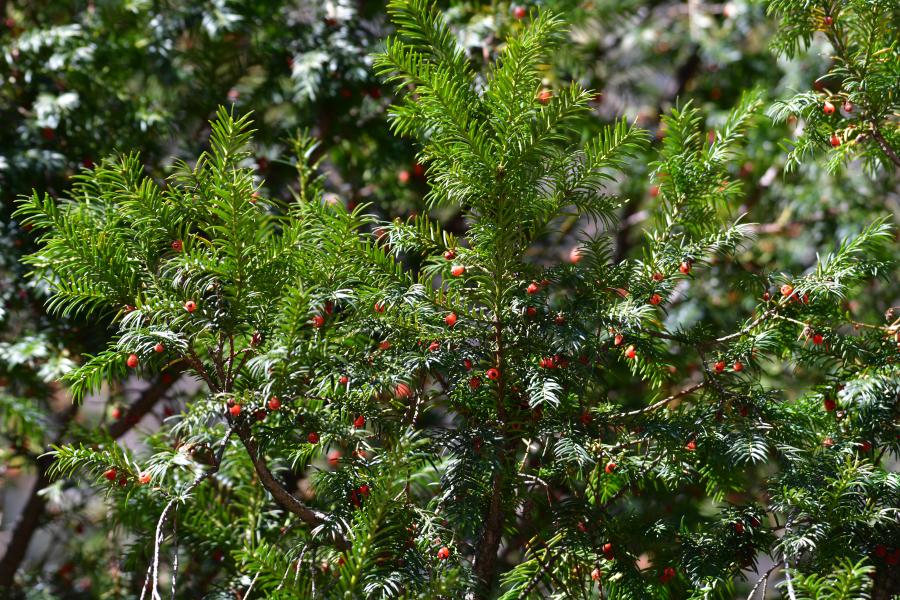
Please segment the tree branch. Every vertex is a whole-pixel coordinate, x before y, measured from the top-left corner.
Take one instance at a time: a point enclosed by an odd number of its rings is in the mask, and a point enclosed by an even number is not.
[[[246,425],[242,425],[234,429],[247,451],[263,486],[271,493],[276,503],[284,509],[296,515],[307,524],[313,526],[319,526],[329,522],[328,516],[324,513],[309,508],[281,485],[270,471],[264,459],[260,456],[257,444]],[[334,533],[334,546],[342,551],[350,550],[351,545],[349,541],[338,533]]]
[[[643,408],[627,412],[608,415],[608,419],[615,419],[633,417],[645,413],[654,411],[666,406],[672,401],[685,396],[705,386],[706,382],[704,381],[690,386],[674,394]]]

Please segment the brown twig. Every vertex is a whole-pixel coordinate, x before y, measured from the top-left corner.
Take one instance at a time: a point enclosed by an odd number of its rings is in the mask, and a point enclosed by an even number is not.
[[[674,394],[643,408],[621,413],[614,413],[606,418],[611,419],[627,418],[654,411],[664,407],[672,401],[680,398],[692,393],[697,390],[705,386],[706,382],[702,381],[682,390]]]
[[[263,457],[260,455],[258,446],[246,424],[235,427],[235,431],[248,453],[262,484],[272,495],[277,504],[286,510],[296,515],[303,521],[309,525],[316,526],[322,525],[328,522],[328,518],[326,514],[309,508],[280,484],[271,472]],[[342,551],[348,550],[351,546],[348,540],[341,535],[334,532],[334,546]]]

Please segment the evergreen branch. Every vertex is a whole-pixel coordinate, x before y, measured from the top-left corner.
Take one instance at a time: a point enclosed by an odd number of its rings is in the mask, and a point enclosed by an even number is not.
[[[628,418],[655,411],[666,406],[672,401],[683,397],[690,394],[706,385],[705,380],[687,387],[676,393],[643,408],[621,413],[613,413],[604,416],[611,420],[617,419]]]
[[[307,524],[318,528],[331,522],[327,515],[307,507],[277,481],[269,469],[264,459],[260,454],[258,446],[246,424],[238,424],[234,429],[249,455],[262,484],[272,495],[277,504],[286,510],[296,515]],[[332,531],[333,541],[336,548],[340,550],[348,550],[351,546],[349,541],[337,531]]]

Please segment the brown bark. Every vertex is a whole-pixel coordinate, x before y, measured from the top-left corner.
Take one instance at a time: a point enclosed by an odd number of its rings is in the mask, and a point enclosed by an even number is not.
[[[236,433],[247,451],[263,486],[271,493],[276,503],[284,509],[296,515],[308,525],[317,526],[327,522],[327,515],[308,507],[287,490],[272,474],[263,457],[259,454],[257,445],[246,425],[234,428]],[[348,550],[351,546],[349,542],[339,534],[335,534],[334,541],[335,547],[342,551]]]
[[[478,579],[478,588],[475,594],[476,599],[488,598],[493,587],[496,571],[498,552],[502,536],[505,519],[505,515],[503,503],[504,479],[501,465],[494,478],[490,501],[485,519],[485,524],[481,539],[478,544],[473,566],[473,570]]]

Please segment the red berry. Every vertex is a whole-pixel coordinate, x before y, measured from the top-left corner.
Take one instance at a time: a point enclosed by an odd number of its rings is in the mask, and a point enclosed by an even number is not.
[[[744,533],[744,526],[742,522],[738,521],[734,523],[734,527],[735,531],[739,535]]]
[[[449,249],[444,252],[443,256],[447,261],[453,260],[456,256],[456,254],[453,249]]]
[[[445,546],[445,547],[440,548],[437,554],[438,559],[441,560],[445,560],[449,557],[450,553],[449,549]]]
[[[312,325],[316,328],[321,328],[325,323],[325,318],[321,315],[316,314],[312,317],[311,321]]]
[[[594,568],[591,573],[591,577],[593,581],[599,581],[601,577],[602,574],[599,568]]]
[[[456,265],[451,268],[451,275],[455,277],[459,277],[463,275],[464,274],[466,270],[464,266],[460,265]]]
[[[860,443],[860,450],[865,453],[867,453],[871,451],[872,450],[872,446],[871,442],[865,440]]]
[[[230,414],[234,417],[236,417],[240,414],[242,409],[240,404],[235,404],[228,409]]]
[[[676,570],[672,567],[667,567],[662,571],[664,572],[660,575],[660,579],[662,583],[666,583],[672,579],[676,576]]]
[[[539,286],[536,282],[532,282],[527,286],[526,291],[528,294],[532,295],[536,294],[539,290]]]
[[[784,297],[788,297],[792,295],[794,291],[794,288],[789,284],[783,284],[780,289],[781,293]]]
[[[330,300],[325,302],[324,307],[324,312],[328,315],[332,315],[334,311],[334,303]]]
[[[44,139],[48,141],[52,141],[55,137],[55,132],[53,128],[49,127],[45,127],[41,129],[41,134]]]
[[[184,303],[184,307],[187,312],[192,313],[196,310],[197,306],[197,305],[193,300],[189,300]]]
[[[590,424],[592,421],[592,417],[589,411],[585,410],[582,414],[580,418],[581,423],[586,426]]]
[[[171,241],[171,248],[176,252],[181,252],[183,249],[183,244],[182,240],[178,239]]]
[[[316,432],[310,432],[307,437],[307,439],[309,443],[314,445],[318,443],[320,439],[319,434]]]
[[[128,367],[132,368],[136,368],[137,367],[139,363],[139,359],[137,355],[135,354],[131,354],[127,359],[126,363]]]
[[[720,360],[715,363],[714,368],[714,369],[716,373],[720,373],[724,371],[726,364],[725,362]]]
[[[530,318],[534,318],[537,314],[537,310],[536,308],[532,306],[528,306],[525,311],[526,316]]]
[[[266,410],[262,408],[258,408],[260,409],[255,410],[253,414],[254,418],[258,421],[263,421],[266,419],[267,415],[268,414]]]
[[[363,483],[360,487],[359,485],[358,491],[360,495],[366,497],[369,495],[370,489],[368,485],[364,484]]]
[[[605,471],[607,474],[611,474],[616,470],[617,466],[618,465],[614,462],[608,462],[605,467]]]
[[[767,291],[763,293],[762,299],[765,301],[769,301],[771,298],[771,294]]]
[[[362,414],[355,419],[353,424],[356,429],[361,429],[365,427],[366,421],[365,417]]]
[[[649,190],[649,194],[651,197],[656,198],[659,194],[660,190],[659,186],[653,185]]]
[[[478,389],[481,385],[481,380],[479,377],[475,376],[476,377],[472,377],[469,381],[469,384],[470,388],[474,390]]]
[[[607,559],[612,559],[613,555],[613,547],[612,543],[608,542],[603,544],[601,548],[602,552]]]
[[[518,5],[513,8],[513,16],[518,20],[524,19],[527,14],[527,11],[525,7],[520,5]]]
[[[657,272],[653,274],[653,280],[658,282],[664,280],[664,276],[661,272]]]
[[[826,27],[830,27],[833,23],[833,17],[829,16],[826,16],[823,18],[823,22]]]
[[[141,474],[138,480],[141,485],[145,485],[151,482],[151,476],[150,474],[145,472]]]
[[[843,110],[848,113],[852,113],[854,109],[854,104],[850,101],[848,100],[843,103]]]
[[[486,371],[486,375],[488,379],[493,381],[500,379],[500,371],[496,368],[491,368]]]
[[[624,336],[621,334],[616,334],[614,338],[614,346],[618,346],[622,344],[624,340]]]
[[[280,399],[275,396],[273,396],[268,400],[267,405],[268,409],[272,411],[278,411],[281,405]]]
[[[823,402],[823,408],[828,412],[833,412],[836,408],[836,401],[831,398],[825,398]]]
[[[124,487],[127,484],[128,480],[126,474],[122,473],[124,474],[120,474],[120,475],[117,482],[120,487]]]
[[[885,559],[886,564],[893,566],[900,562],[900,549],[894,549]]]
[[[626,358],[631,359],[635,359],[636,357],[636,350],[634,346],[630,344],[625,351],[625,354]]]
[[[542,104],[548,104],[552,97],[552,91],[548,89],[544,88],[539,93],[537,97],[538,102]]]
[[[379,349],[382,350],[387,350],[391,348],[391,344],[388,340],[384,340],[379,343]]]
[[[332,468],[337,467],[339,463],[342,455],[340,451],[336,450],[332,450],[327,457],[329,464]]]
[[[841,145],[841,141],[837,134],[832,134],[830,141],[831,146],[835,148],[839,147]]]
[[[879,544],[875,547],[874,552],[875,556],[879,558],[883,558],[887,556],[887,549],[883,544]]]
[[[117,476],[117,472],[115,468],[111,468],[109,469],[103,473],[103,475],[107,480],[111,482],[116,480]]]
[[[831,437],[827,437],[823,439],[822,445],[825,447],[831,447],[835,444],[834,443],[833,439]]]
[[[686,274],[685,275],[690,273],[692,269],[692,265],[690,261],[684,261],[680,264],[679,269],[679,270],[682,274]]]
[[[744,367],[743,363],[739,361],[736,361],[733,365],[733,369],[735,372],[739,372],[743,371]]]
[[[419,163],[415,163],[412,168],[414,177],[422,178],[425,174],[425,167]],[[374,87],[373,91],[377,91],[380,97],[380,91],[375,88]],[[377,97],[376,95],[372,97]]]
[[[689,440],[685,446],[685,449],[692,452],[696,450],[697,445],[695,440],[691,439],[692,440]]]
[[[573,264],[578,264],[583,257],[581,250],[577,247],[575,247],[570,250],[569,257],[569,261]]]
[[[822,109],[824,114],[829,115],[833,114],[835,112],[835,108],[833,104],[829,101],[825,101],[823,105],[823,109]]]
[[[438,351],[440,349],[440,345],[438,341],[434,341],[429,344],[428,349],[429,351],[434,352]]]
[[[349,381],[349,380],[348,376],[344,375],[342,375],[339,379],[339,383],[342,385],[347,385]]]
[[[156,343],[154,347],[154,351],[157,353],[162,353],[166,350],[165,349],[164,345],[161,343]]]
[[[406,170],[402,170],[398,172],[397,177],[399,183],[404,185],[408,183],[410,179],[410,172]]]
[[[824,338],[822,334],[817,333],[813,335],[812,340],[814,345],[820,345],[824,342]]]
[[[658,294],[653,294],[650,298],[649,302],[653,305],[659,305],[662,300],[661,296]]]
[[[464,367],[467,371],[472,369],[473,368],[473,364],[471,360],[467,358],[463,360],[463,365]]]
[[[451,313],[445,316],[444,321],[448,327],[452,327],[456,324],[458,319],[455,313],[451,312]]]
[[[117,406],[112,409],[111,413],[111,417],[113,420],[117,420],[121,419],[122,415],[122,412],[120,407]]]
[[[375,303],[373,308],[374,312],[379,313],[384,313],[386,308],[385,303],[380,301]]]
[[[560,314],[557,314],[554,319],[555,324],[558,326],[562,326],[566,323],[566,319],[564,315]]]
[[[400,398],[409,398],[412,392],[410,387],[408,384],[401,382],[396,385],[394,391],[395,397]]]

